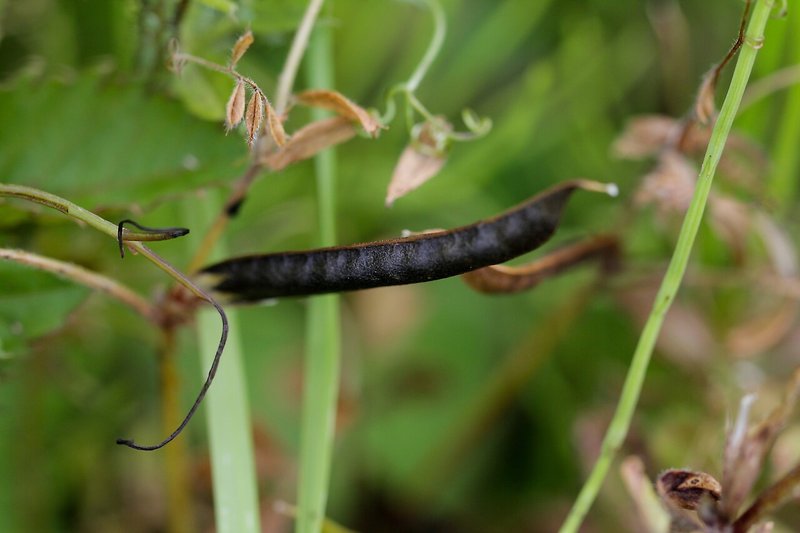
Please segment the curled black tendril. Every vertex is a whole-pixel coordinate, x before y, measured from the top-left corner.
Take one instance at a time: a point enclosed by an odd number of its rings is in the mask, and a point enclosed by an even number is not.
[[[130,224],[148,234],[145,238],[135,240],[167,240],[183,236],[189,233],[190,229],[180,227],[154,228],[141,225],[130,219],[126,219],[118,222],[117,237],[121,258],[124,258],[124,240],[131,240],[123,238],[124,224]]]
[[[174,430],[172,434],[158,444],[145,446],[136,444],[133,439],[124,439],[120,438],[116,440],[117,444],[126,446],[133,449],[143,451],[152,451],[160,449],[172,441],[182,432],[196,412],[210,387],[213,380],[217,372],[221,357],[227,340],[228,332],[228,322],[226,314],[218,302],[198,289],[209,303],[213,305],[219,314],[222,322],[222,330],[219,343],[206,379],[194,403],[178,427]]]

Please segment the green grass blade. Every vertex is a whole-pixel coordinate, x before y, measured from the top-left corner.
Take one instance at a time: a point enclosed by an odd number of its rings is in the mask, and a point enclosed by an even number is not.
[[[307,333],[302,416],[298,506],[296,532],[301,533],[315,533],[321,530],[327,498],[333,447],[341,349],[340,340],[339,298],[336,294],[310,298],[307,320]],[[320,245],[335,245],[335,194],[336,160],[333,150],[326,150],[315,157],[315,168],[317,180]],[[333,84],[332,38],[328,27],[317,27],[309,45],[306,68],[309,87],[330,88]],[[314,119],[319,118],[320,113],[314,113]]]
[[[240,331],[237,313],[228,308],[229,336],[215,380],[204,401],[203,407],[206,412],[211,460],[216,528],[219,533],[256,533],[261,531],[260,526],[257,486],[247,388],[242,362],[242,352],[240,344]],[[219,315],[212,309],[201,309],[197,316],[197,328],[198,348],[201,354],[203,379],[211,363],[219,340],[220,326]],[[193,228],[206,227],[216,213],[219,204],[208,201],[208,205],[192,206],[191,212],[184,216]],[[216,250],[216,254],[225,254],[219,245]]]
[[[764,31],[773,3],[769,0],[757,0],[729,88],[713,131],[699,175],[694,195],[684,220],[673,255],[634,353],[617,409],[603,440],[600,455],[560,531],[564,533],[576,532],[596,497],[611,465],[627,434],[642,388],[651,356],[665,316],[671,305],[680,286],[702,218],[713,180],[714,175],[753,66],[757,52],[763,42]]]

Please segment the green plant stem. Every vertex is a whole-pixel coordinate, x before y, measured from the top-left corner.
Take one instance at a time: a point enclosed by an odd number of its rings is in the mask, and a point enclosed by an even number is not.
[[[423,57],[405,85],[407,92],[412,93],[416,91],[431,65],[439,53],[445,38],[446,30],[446,21],[442,7],[437,0],[424,0],[424,2],[430,10],[433,18],[434,26],[434,33],[431,41]]]
[[[595,499],[611,465],[627,434],[642,388],[653,349],[666,314],[680,286],[701,221],[716,169],[754,63],[757,52],[763,42],[764,29],[773,5],[772,0],[758,0],[753,11],[732,79],[709,143],[698,178],[695,192],[681,228],[675,250],[634,353],[617,408],[604,438],[597,461],[565,521],[560,531],[564,533],[576,532]]]
[[[211,461],[216,528],[219,533],[255,533],[260,531],[260,524],[256,472],[254,460],[250,413],[244,374],[237,312],[228,312],[228,320],[230,331],[225,351],[224,364],[220,365],[212,389],[205,400]],[[197,337],[204,370],[209,367],[218,339],[218,320],[212,310],[199,310],[197,317]],[[188,206],[183,218],[193,227],[205,227],[211,222],[218,211],[218,203],[208,200],[202,204]],[[214,256],[218,258],[227,255],[218,243]]]
[[[302,415],[298,507],[296,529],[297,533],[318,533],[321,529],[325,513],[335,432],[341,347],[340,338],[339,298],[336,294],[310,298],[308,305],[307,328]],[[315,156],[315,168],[317,180],[320,245],[327,246],[335,244],[335,182],[336,166],[335,151],[329,149]],[[307,74],[309,86],[329,89],[333,85],[332,36],[329,28],[319,28],[315,29],[308,51]],[[325,114],[313,111],[315,121]]]

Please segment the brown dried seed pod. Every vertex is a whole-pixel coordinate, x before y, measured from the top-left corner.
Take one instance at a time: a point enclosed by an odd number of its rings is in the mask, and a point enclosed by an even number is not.
[[[245,122],[248,134],[248,145],[252,146],[256,138],[257,137],[263,114],[263,96],[259,90],[255,90],[252,95],[247,105],[245,120]]]
[[[226,105],[226,132],[231,130],[234,127],[240,123],[244,116],[245,104],[245,89],[244,84],[240,79],[234,88]]]
[[[231,68],[234,68],[238,62],[254,41],[253,35],[251,31],[247,31],[246,33],[239,37],[232,49],[231,54]]]
[[[709,498],[716,502],[720,500],[722,487],[719,482],[712,476],[706,473],[677,469],[672,469],[663,472],[659,475],[656,486],[659,494],[665,502],[681,509],[696,510],[704,498]]]

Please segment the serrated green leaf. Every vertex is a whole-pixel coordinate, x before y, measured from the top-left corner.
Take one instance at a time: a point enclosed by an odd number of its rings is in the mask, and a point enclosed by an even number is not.
[[[191,117],[178,102],[149,93],[142,85],[117,83],[92,75],[81,75],[72,83],[49,81],[37,83],[28,79],[21,79],[0,91],[0,122],[5,125],[0,131],[0,177],[2,181],[33,186],[65,197],[88,208],[101,204],[147,204],[167,194],[176,194],[238,174],[236,163],[244,162],[245,146],[236,136],[225,136],[221,126]]]

